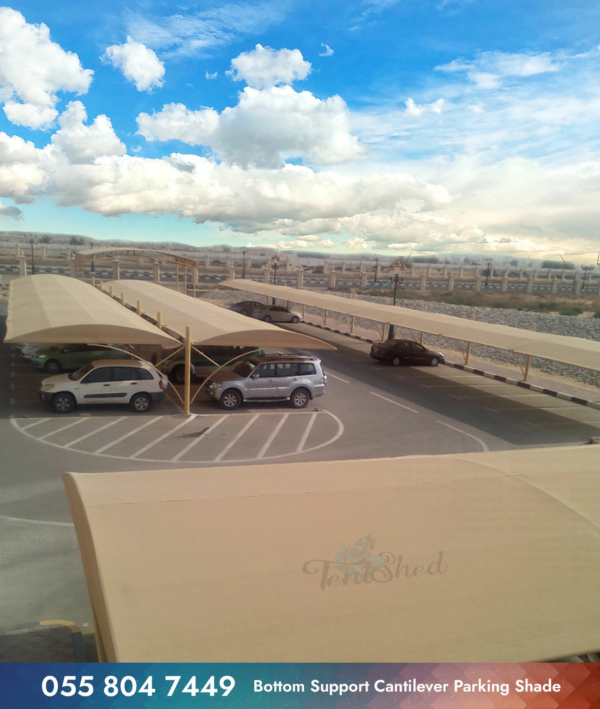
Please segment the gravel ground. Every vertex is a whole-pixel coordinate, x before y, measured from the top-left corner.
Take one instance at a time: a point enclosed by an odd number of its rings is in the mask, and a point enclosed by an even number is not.
[[[426,305],[429,312],[444,314],[468,319],[474,311],[477,321],[514,327],[531,330],[533,324],[537,325],[537,331],[592,340],[600,342],[600,318],[567,316],[503,309],[476,307],[412,300],[403,300],[400,306],[416,310],[423,310]],[[591,370],[551,361],[534,358],[531,363],[535,369],[548,374],[563,377],[600,388],[600,374]],[[473,344],[470,350],[473,356],[514,367],[518,360],[514,354],[486,346]],[[202,297],[227,305],[242,300],[257,300],[256,293],[216,289],[208,292]],[[435,348],[457,350],[457,341],[449,338],[427,335],[427,345]],[[356,317],[355,322],[357,327],[377,332],[381,331],[382,324]],[[371,296],[358,296],[359,299],[372,302],[391,304],[391,299]],[[396,336],[415,339],[414,331],[403,328],[396,327]],[[335,313],[335,321],[349,325],[350,316]],[[317,316],[319,322],[322,315],[317,309],[307,307],[305,313]],[[335,293],[342,297],[352,297],[347,293]]]

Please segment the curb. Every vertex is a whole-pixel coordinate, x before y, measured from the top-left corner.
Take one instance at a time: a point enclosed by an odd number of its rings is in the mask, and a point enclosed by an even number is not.
[[[443,365],[453,368],[460,369],[467,372],[536,392],[591,408],[600,410],[600,402],[593,401],[570,395],[561,392],[507,377],[502,375],[498,375],[462,364],[446,361]],[[373,344],[375,340],[356,335],[330,327],[307,321],[304,322],[306,324],[354,339]]]

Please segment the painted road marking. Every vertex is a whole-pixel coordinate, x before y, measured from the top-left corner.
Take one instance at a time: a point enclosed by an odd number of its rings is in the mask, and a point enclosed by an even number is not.
[[[271,434],[257,456],[257,459],[262,459],[280,430],[287,420],[290,414],[285,413],[277,425],[273,430]]]
[[[108,423],[103,426],[72,441],[64,446],[67,449],[71,448],[75,444],[88,438],[93,435],[94,435],[123,421],[127,418],[126,417],[122,417]]]
[[[197,444],[202,440],[207,437],[209,433],[213,432],[218,426],[226,420],[230,416],[226,414],[219,419],[214,425],[210,427],[199,436],[186,446],[176,455],[172,458],[170,462],[176,462]]]
[[[70,428],[78,425],[84,422],[86,420],[83,418],[77,418],[74,422],[64,426],[58,429],[46,434],[38,439],[36,439],[41,441],[45,440],[51,436],[59,433]]]
[[[214,458],[214,462],[220,461],[227,453],[252,425],[256,420],[259,416],[259,414],[255,414],[250,420],[234,438],[230,442],[221,452],[218,456]]]
[[[329,371],[328,372],[327,370],[326,375],[343,382],[347,384],[351,383],[348,380],[344,379],[343,378],[333,374]]]
[[[145,446],[132,455],[127,458],[130,459],[134,459],[172,434],[183,427],[196,418],[194,415],[192,415],[177,426],[167,432],[158,438],[154,440],[149,444]]]
[[[94,452],[98,454],[117,444],[138,432],[153,424],[161,419],[161,417],[155,417],[146,422],[132,431],[124,435],[112,442],[102,447]]]
[[[410,411],[417,414],[419,413],[419,411],[395,401],[387,398],[378,394],[374,392],[369,392],[373,395],[388,402]]]
[[[315,422],[316,421],[317,413],[313,413],[304,432],[301,440],[296,450],[296,454],[302,452],[302,451],[310,433]]]
[[[489,452],[489,449],[486,443],[481,439],[463,430],[446,423],[442,421],[438,421],[436,422],[469,437],[477,441],[485,452]]]
[[[23,427],[22,426],[23,430],[27,430],[44,422],[49,420],[51,419],[46,418],[42,418],[33,423]]]

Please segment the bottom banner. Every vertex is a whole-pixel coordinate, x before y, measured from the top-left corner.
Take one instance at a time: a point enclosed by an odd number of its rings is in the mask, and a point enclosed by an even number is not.
[[[48,707],[61,708],[98,707],[167,707],[175,709],[191,706],[256,707],[290,708],[313,707],[435,709],[582,709],[600,707],[600,665],[579,663],[499,664],[59,664],[0,664],[0,708],[7,709]]]

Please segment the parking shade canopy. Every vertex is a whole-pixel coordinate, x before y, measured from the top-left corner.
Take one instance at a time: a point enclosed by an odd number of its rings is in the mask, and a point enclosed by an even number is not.
[[[597,649],[600,641],[600,606],[596,600],[600,579],[600,445],[371,460],[354,460],[93,474],[66,474],[64,479],[96,622],[101,659],[122,662],[522,662],[556,659]]]
[[[174,338],[108,297],[92,286],[76,279],[59,275],[41,274],[14,279],[10,283],[9,292],[6,343],[80,343],[143,344],[173,347],[179,344]]]
[[[291,331],[247,317],[201,299],[194,298],[157,284],[135,280],[118,280],[105,283],[103,289],[112,289],[114,297],[123,297],[126,304],[136,308],[139,300],[142,313],[156,319],[157,313],[161,312],[163,326],[180,337],[185,337],[187,326],[191,331],[191,340],[194,344],[293,348],[335,350],[335,346],[304,334]]]
[[[480,322],[447,315],[416,310],[288,287],[235,279],[222,282],[222,286],[260,294],[331,311],[359,317],[431,334],[484,345],[517,353],[583,367],[600,371],[600,342],[580,338],[550,334],[501,325]]]
[[[109,248],[87,249],[80,250],[75,252],[75,259],[81,261],[87,258],[93,258],[112,257],[117,258],[121,256],[125,257],[129,256],[144,257],[163,260],[170,263],[191,268],[197,267],[197,262],[193,259],[169,252],[164,250],[143,248],[129,247],[113,247]]]

